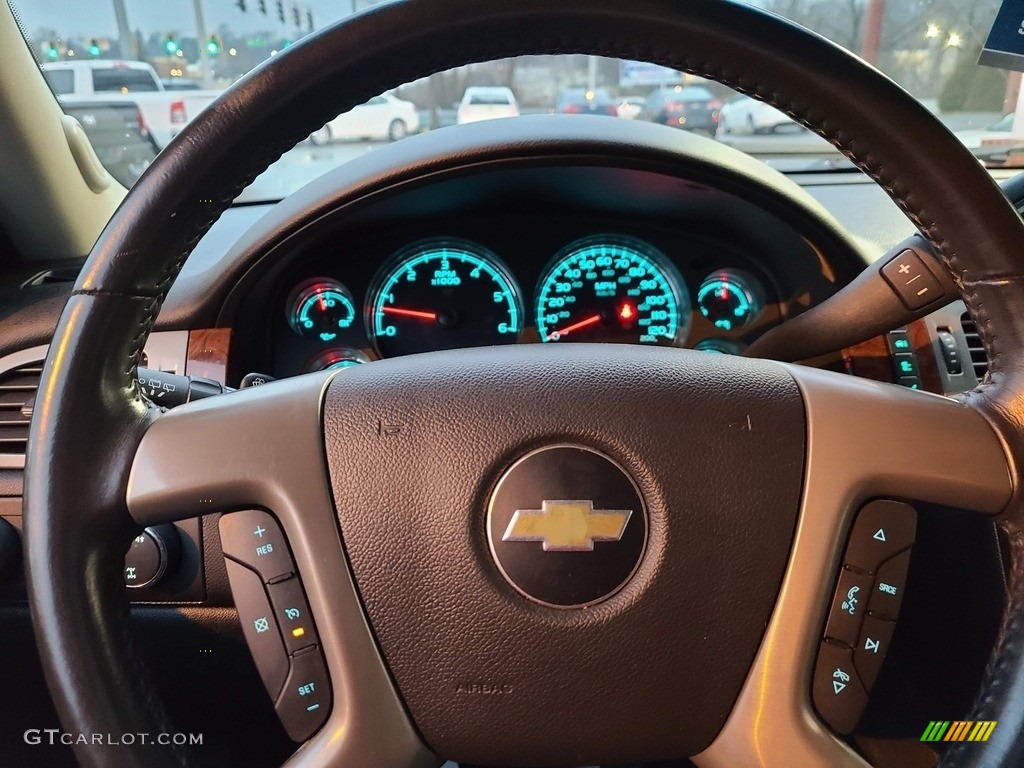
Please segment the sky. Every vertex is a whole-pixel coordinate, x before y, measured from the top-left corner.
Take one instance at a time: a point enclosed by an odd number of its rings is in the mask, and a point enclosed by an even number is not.
[[[24,29],[30,35],[42,27],[54,29],[63,36],[85,38],[118,36],[112,0],[12,0],[12,4],[21,18]],[[154,32],[194,36],[193,0],[124,0],[131,29],[141,29],[145,37]],[[246,0],[247,11],[243,13],[236,7],[236,0],[201,0],[207,29],[211,31],[223,23],[240,34],[283,29],[276,15],[276,0],[267,0],[268,13],[265,17],[257,10],[258,0]],[[323,26],[350,13],[353,1],[363,8],[364,0],[285,0],[286,13],[290,16],[293,3],[312,9],[317,26]]]

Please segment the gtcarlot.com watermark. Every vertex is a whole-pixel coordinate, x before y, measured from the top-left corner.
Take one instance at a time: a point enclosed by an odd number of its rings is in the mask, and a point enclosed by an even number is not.
[[[65,746],[84,745],[127,746],[132,745],[177,746],[201,746],[203,742],[203,733],[162,733],[154,734],[146,732],[113,734],[109,733],[95,733],[89,734],[64,732],[58,729],[29,729],[24,732],[24,742],[29,745]]]

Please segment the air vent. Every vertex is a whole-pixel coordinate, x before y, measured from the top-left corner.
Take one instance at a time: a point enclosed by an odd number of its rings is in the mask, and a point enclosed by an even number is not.
[[[984,377],[988,369],[988,359],[987,354],[977,329],[976,323],[969,313],[965,312],[961,317],[961,325],[967,344],[971,360],[975,374],[979,381]]]
[[[37,274],[24,283],[24,287],[35,287],[48,285],[73,283],[77,279],[79,271],[78,267],[68,268],[48,270]]]
[[[39,361],[14,368],[0,375],[0,455],[25,455],[29,428],[36,393],[39,386],[43,362]]]

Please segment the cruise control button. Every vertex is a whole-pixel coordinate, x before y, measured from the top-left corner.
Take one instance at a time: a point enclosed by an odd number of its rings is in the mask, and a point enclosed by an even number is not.
[[[230,560],[224,560],[233,596],[247,643],[263,682],[271,698],[276,699],[282,690],[289,668],[289,662],[278,626],[261,580],[253,571]]]
[[[289,653],[294,653],[302,649],[319,643],[306,598],[300,580],[295,577],[268,585],[269,596],[284,637],[284,641]]]
[[[812,697],[815,708],[824,721],[840,734],[848,734],[855,728],[868,702],[868,695],[861,683],[853,664],[853,650],[824,641],[820,646],[812,686]]]
[[[219,524],[222,547],[224,554],[248,566],[260,574],[264,582],[292,573],[295,569],[283,534],[278,524],[268,513],[258,510],[247,510],[223,515]]]
[[[868,606],[871,613],[878,613],[893,619],[897,618],[903,598],[909,567],[911,552],[908,550],[884,563],[878,570]]]
[[[859,640],[854,649],[854,664],[864,686],[870,690],[876,681],[893,635],[895,627],[895,622],[883,619],[869,614],[865,619]]]
[[[853,646],[857,640],[864,615],[867,611],[867,604],[872,582],[871,576],[856,573],[844,568],[840,573],[826,627],[826,636],[839,641],[849,646]]]
[[[872,573],[876,572],[880,564],[911,545],[916,533],[916,511],[909,505],[899,502],[884,500],[876,500],[866,505],[859,513],[852,529],[845,557],[846,564]]]
[[[312,648],[292,658],[290,673],[275,706],[277,714],[290,738],[298,743],[309,739],[326,720],[331,706],[331,688],[325,664],[319,648]]]

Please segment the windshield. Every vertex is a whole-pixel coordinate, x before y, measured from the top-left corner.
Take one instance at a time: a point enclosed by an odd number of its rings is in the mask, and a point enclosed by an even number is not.
[[[576,55],[522,57],[466,66],[401,86],[328,122],[276,163],[241,194],[240,201],[277,200],[339,164],[420,131],[442,130],[453,124],[534,114],[595,114],[622,119],[648,121],[703,135],[738,148],[783,171],[849,171],[853,168],[834,148],[780,112],[714,82],[646,63]],[[65,107],[125,98],[138,108],[135,130],[157,153],[224,89],[254,67],[278,54],[297,40],[356,11],[376,4],[377,0],[175,0],[156,4],[147,0],[11,0],[25,36],[50,85]],[[867,60],[898,82],[940,119],[988,166],[1024,167],[1024,108],[1020,107],[1021,74],[978,65],[978,58],[999,6],[998,0],[749,0],[754,4],[811,28]],[[131,168],[110,169],[119,178],[131,181],[149,164],[136,158]]]

